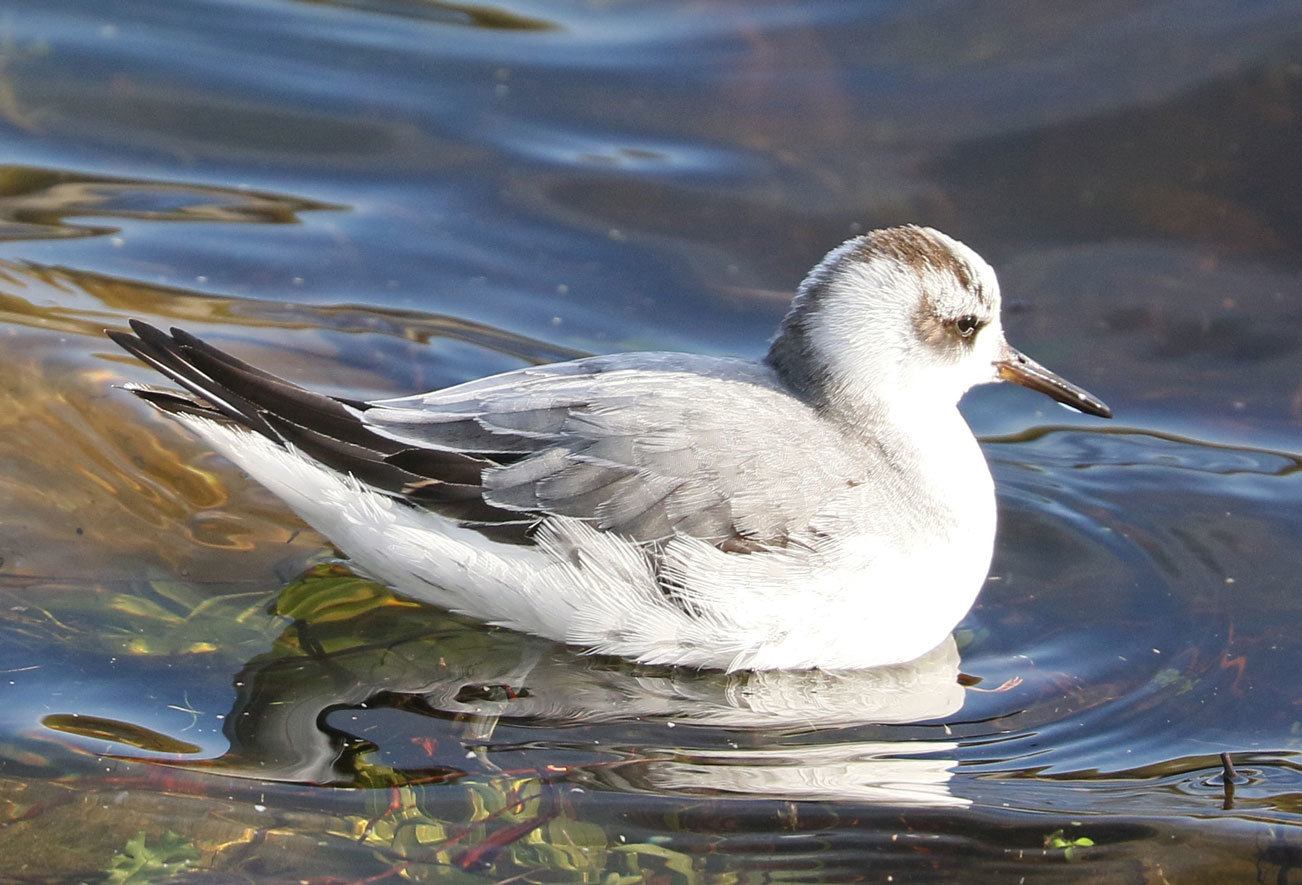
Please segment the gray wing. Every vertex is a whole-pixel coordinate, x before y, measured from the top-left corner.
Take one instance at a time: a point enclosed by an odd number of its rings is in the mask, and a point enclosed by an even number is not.
[[[394,441],[422,449],[460,453],[494,462],[481,477],[483,502],[510,514],[573,516],[643,543],[682,533],[723,545],[731,541],[779,544],[809,521],[831,496],[853,484],[862,471],[845,439],[804,404],[782,391],[766,366],[741,361],[676,354],[624,354],[521,370],[418,396],[372,403],[360,416],[367,427]]]
[[[271,375],[177,328],[167,333],[133,319],[130,332],[109,331],[111,339],[184,388],[180,393],[135,385],[132,392],[164,411],[233,423],[302,452],[386,495],[440,513],[502,541],[524,541],[538,520],[549,515],[575,517],[641,542],[654,542],[681,533],[742,551],[758,544],[781,544],[794,532],[805,527],[826,502],[864,474],[853,446],[805,405],[784,392],[768,368],[749,362],[676,354],[624,354],[523,369],[418,396],[367,403],[316,394]]]

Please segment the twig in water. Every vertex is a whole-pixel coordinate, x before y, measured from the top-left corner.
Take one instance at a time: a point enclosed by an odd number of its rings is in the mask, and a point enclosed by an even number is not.
[[[1235,787],[1235,782],[1238,776],[1234,766],[1229,752],[1221,752],[1220,757],[1223,768],[1223,810],[1233,810]]]

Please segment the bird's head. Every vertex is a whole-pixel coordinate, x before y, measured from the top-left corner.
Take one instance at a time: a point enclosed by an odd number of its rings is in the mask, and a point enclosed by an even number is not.
[[[1039,391],[1079,411],[1108,418],[1112,413],[1099,399],[1028,358],[1007,343],[1001,322],[999,285],[993,269],[969,247],[933,229],[909,226],[874,231],[846,242],[828,254],[805,278],[770,350],[768,360],[788,384],[820,406],[853,416],[864,411],[928,408],[934,405],[952,406],[973,385],[1007,379]]]

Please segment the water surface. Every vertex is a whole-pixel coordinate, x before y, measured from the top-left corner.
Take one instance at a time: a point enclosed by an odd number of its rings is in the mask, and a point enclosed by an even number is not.
[[[1112,3],[1081,10],[982,3],[455,3],[409,0],[154,3],[4,0],[0,13],[0,738],[0,877],[15,881],[602,881],[930,880],[1187,882],[1286,881],[1302,867],[1302,596],[1302,310],[1302,195],[1294,169],[1302,141],[1302,15],[1282,4]],[[649,347],[757,357],[805,268],[849,234],[901,221],[933,224],[969,242],[999,269],[1011,339],[1115,407],[1111,424],[1077,417],[1030,393],[1005,388],[974,391],[963,409],[983,437],[999,490],[1001,529],[990,581],[953,640],[914,666],[860,674],[715,674],[645,667],[588,655],[414,605],[351,575],[326,542],[216,455],[111,385],[151,375],[101,336],[130,317],[188,328],[285,377],[355,398],[404,393],[576,354]],[[1229,752],[1239,776],[1225,784],[1219,754]]]

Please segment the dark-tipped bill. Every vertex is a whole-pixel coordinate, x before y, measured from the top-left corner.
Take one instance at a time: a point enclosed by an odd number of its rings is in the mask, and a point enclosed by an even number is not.
[[[1000,377],[1045,394],[1059,402],[1081,412],[1105,418],[1112,418],[1112,410],[1096,397],[1034,361],[1005,343],[1000,359],[995,362]]]

